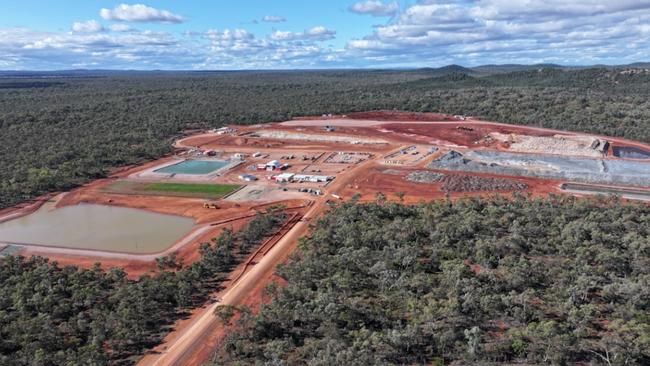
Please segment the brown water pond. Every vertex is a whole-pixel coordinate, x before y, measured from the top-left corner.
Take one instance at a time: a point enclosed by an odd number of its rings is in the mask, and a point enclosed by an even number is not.
[[[178,216],[155,213],[136,209],[95,204],[82,204],[55,209],[53,203],[47,203],[37,211],[27,216],[0,223],[0,242],[49,246],[142,254],[160,252],[168,248],[189,232],[195,224],[192,219]]]

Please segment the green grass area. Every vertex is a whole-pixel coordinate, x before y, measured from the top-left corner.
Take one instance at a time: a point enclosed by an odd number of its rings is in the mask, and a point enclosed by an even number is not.
[[[240,187],[240,185],[230,184],[206,184],[172,183],[151,183],[144,185],[143,190],[147,191],[168,192],[198,194],[206,194],[212,196],[219,196],[221,197],[232,192]]]
[[[240,188],[242,185],[230,184],[208,184],[178,183],[150,183],[136,182],[124,180],[119,180],[108,185],[103,190],[110,193],[144,195],[152,195],[205,198],[218,199]]]

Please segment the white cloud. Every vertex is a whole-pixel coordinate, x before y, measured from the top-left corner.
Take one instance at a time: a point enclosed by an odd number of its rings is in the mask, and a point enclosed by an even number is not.
[[[128,25],[123,23],[119,23],[117,24],[113,24],[109,26],[109,29],[114,32],[126,32],[131,30],[132,28]]]
[[[350,56],[389,63],[421,65],[423,60],[428,64],[517,63],[557,62],[571,64],[590,62],[595,58],[607,63],[606,57],[621,60],[621,53],[609,52],[623,44],[649,44],[648,36],[642,30],[650,21],[650,0],[620,0],[612,3],[599,0],[529,0],[525,1],[493,0],[472,1],[464,0],[420,0],[404,9],[386,24],[375,26],[374,31],[365,37],[348,41],[346,48]]]
[[[550,62],[566,64],[623,63],[650,60],[650,0],[619,0],[612,2],[589,0],[526,0],[524,4],[508,0],[410,0],[409,5],[395,10],[389,20],[368,30],[367,35],[356,39],[349,39],[343,49],[333,49],[324,42],[338,36],[335,31],[322,26],[297,31],[275,30],[267,34],[257,34],[247,29],[191,30],[176,33],[140,31],[126,21],[143,21],[175,22],[162,11],[140,5],[121,5],[105,13],[103,17],[123,22],[103,26],[97,21],[84,21],[72,23],[72,31],[43,32],[22,28],[0,29],[0,69],[63,69],[73,67],[115,68],[172,69],[205,68],[219,69],[332,67],[337,66],[360,67],[431,66],[455,63],[470,65],[493,63],[531,63]]]
[[[170,12],[166,10],[161,10],[150,7],[143,4],[135,4],[131,5],[125,4],[121,4],[112,9],[102,8],[100,11],[100,15],[103,19],[108,20],[131,22],[146,22],[169,23],[180,23],[184,20],[182,16]]]
[[[114,34],[106,32],[85,33],[77,32],[42,32],[21,28],[12,28],[8,29],[0,29],[0,52],[4,59],[12,63],[5,68],[22,69],[59,69],[75,67],[82,65],[96,65],[102,68],[186,68],[190,64],[201,60],[201,55],[195,50],[191,52],[174,37],[166,32],[153,32],[149,31]],[[139,59],[137,64],[129,63],[128,59],[134,60]]]
[[[93,33],[100,32],[104,30],[103,26],[98,22],[94,20],[87,20],[89,21],[75,22],[73,23],[72,28],[73,32],[82,33]]]
[[[271,39],[279,41],[289,41],[304,40],[321,41],[335,39],[336,31],[328,29],[322,26],[317,26],[306,30],[302,32],[297,32],[283,31],[275,30],[271,35]]]
[[[275,23],[286,22],[286,20],[284,17],[272,15],[267,15],[262,18],[262,21],[267,22]]]
[[[292,32],[292,36],[278,38],[271,36],[259,38],[247,30],[241,29],[226,29],[222,30],[209,30],[202,36],[210,41],[209,51],[204,62],[193,66],[200,68],[285,68],[310,67],[333,62],[331,55],[332,51],[316,44],[316,40],[308,37],[317,37],[318,29],[311,35],[307,35],[309,30],[301,33],[302,37],[296,38]]]
[[[349,7],[349,11],[359,14],[366,14],[378,17],[391,16],[395,14],[399,9],[399,4],[395,1],[385,3],[381,1],[377,0],[367,0],[361,1],[355,3]]]

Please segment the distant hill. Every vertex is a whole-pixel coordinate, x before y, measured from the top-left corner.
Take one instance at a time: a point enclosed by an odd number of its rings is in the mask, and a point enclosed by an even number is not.
[[[483,65],[470,68],[474,73],[483,74],[510,73],[510,72],[525,71],[541,69],[562,69],[571,68],[562,65],[546,63],[547,64],[535,64],[531,65],[513,64],[506,64],[498,65],[494,64],[488,65]]]
[[[625,65],[615,66],[615,68],[650,68],[650,62],[636,62],[638,63],[634,63]]]
[[[443,76],[453,74],[460,74],[473,75],[477,73],[473,70],[459,65],[452,64],[438,68],[424,68],[416,69],[415,71],[428,74],[428,76],[433,77]]]
[[[290,74],[295,73],[346,73],[361,72],[384,73],[404,72],[412,74],[419,74],[429,78],[433,78],[457,74],[463,74],[475,77],[543,69],[570,70],[593,69],[606,69],[610,70],[619,69],[638,68],[643,69],[650,68],[650,62],[637,62],[623,65],[607,65],[601,64],[577,66],[569,66],[550,63],[528,64],[491,64],[469,67],[453,64],[436,68],[432,67],[414,68],[360,69],[317,69],[305,70],[301,69],[291,70],[168,70],[98,70],[82,69],[45,71],[0,70],[0,78],[71,78],[80,77],[84,78],[93,77],[128,76],[182,75],[200,75],[261,73],[265,74],[282,73]]]

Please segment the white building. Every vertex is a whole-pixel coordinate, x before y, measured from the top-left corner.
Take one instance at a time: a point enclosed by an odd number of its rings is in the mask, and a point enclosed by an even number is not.
[[[269,161],[271,162],[266,163],[266,166],[267,170],[274,170],[279,169],[283,166],[282,165],[279,161],[275,160]]]
[[[289,182],[293,180],[294,176],[294,174],[292,173],[283,173],[276,176],[275,177],[276,182]]]
[[[242,180],[250,182],[251,181],[256,181],[258,178],[252,175],[248,174],[242,174],[238,177]]]

